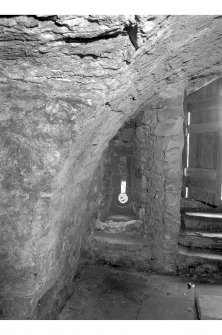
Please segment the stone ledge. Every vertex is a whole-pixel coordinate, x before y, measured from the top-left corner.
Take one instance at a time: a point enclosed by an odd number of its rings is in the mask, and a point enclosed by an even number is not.
[[[95,230],[97,231],[101,231],[113,233],[134,232],[142,233],[143,229],[143,222],[140,220],[120,221],[112,221],[104,222],[97,220],[95,224]]]
[[[222,253],[206,251],[199,250],[197,249],[180,246],[179,245],[178,251],[180,255],[184,255],[189,257],[200,258],[208,260],[213,260],[220,261],[221,263],[222,259]]]
[[[110,246],[117,245],[115,246],[119,245],[123,247],[126,246],[137,246],[140,248],[147,243],[141,238],[140,234],[127,234],[125,233],[119,234],[103,232],[94,232],[92,236],[91,235],[91,240],[96,241],[99,243],[109,244]]]
[[[119,234],[103,232],[94,232],[88,240],[85,250],[87,259],[92,259],[114,265],[129,267],[137,269],[142,269],[145,271],[151,269],[152,265],[155,260],[153,256],[151,241],[143,238],[139,234],[125,233],[119,233]]]
[[[222,219],[222,213],[210,212],[194,212],[196,211],[190,212],[186,211],[185,214],[186,216],[199,217],[207,218],[216,219]]]
[[[179,245],[186,247],[194,248],[198,248],[214,251],[212,250],[218,251],[222,250],[222,233],[218,232],[206,231],[202,230],[188,229],[189,230],[184,230],[180,232],[179,239]]]

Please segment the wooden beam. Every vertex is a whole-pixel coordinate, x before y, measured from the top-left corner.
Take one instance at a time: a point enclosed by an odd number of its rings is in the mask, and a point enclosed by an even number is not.
[[[214,96],[200,98],[196,97],[195,97],[191,99],[188,95],[188,110],[190,106],[195,107],[204,107],[204,106],[208,108],[217,106],[218,100],[218,94],[216,95],[212,95]]]
[[[183,126],[184,136],[184,146],[182,154],[182,160],[183,168],[185,169],[187,166],[187,157],[188,153],[187,148],[187,141],[186,128],[188,125],[188,121],[187,104],[187,97],[186,92],[184,96],[184,101],[183,105],[184,109],[184,122]],[[186,196],[186,181],[187,179],[184,172],[183,174],[183,184],[181,194],[181,195],[184,199]]]
[[[209,179],[216,180],[216,172],[217,171],[208,169],[194,168],[190,168],[190,167],[186,169],[186,176],[191,177],[201,178],[205,178]]]
[[[195,188],[189,187],[189,198],[205,202],[209,204],[215,205],[216,203],[216,196],[215,192],[211,192],[204,190],[200,188]]]
[[[216,106],[208,107],[204,105],[205,106],[195,106],[189,105],[188,111],[192,113],[199,112],[206,112],[204,111],[211,113],[217,113],[218,108],[217,104]]]
[[[187,179],[187,187],[197,188],[199,189],[203,189],[203,190],[215,193],[217,189],[216,184],[216,177],[215,179],[211,178],[202,177],[202,179],[199,175],[198,177],[188,176]]]
[[[212,122],[210,123],[205,123],[193,124],[189,126],[188,127],[188,133],[207,133],[216,132],[220,130],[222,130],[222,124],[221,126],[220,122]]]
[[[221,128],[220,131],[218,133],[218,137],[217,156],[217,161],[216,180],[217,184],[216,191],[216,205],[219,206],[221,205],[221,201],[222,177],[222,170],[221,172],[222,166],[222,133]],[[222,98],[220,95],[218,98],[218,116],[219,124],[221,124],[222,122]],[[220,77],[218,88],[218,95],[221,94],[222,90],[222,80]]]

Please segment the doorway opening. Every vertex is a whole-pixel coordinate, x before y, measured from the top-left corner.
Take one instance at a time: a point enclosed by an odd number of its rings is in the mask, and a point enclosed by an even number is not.
[[[184,133],[183,170],[183,187],[182,196],[194,202],[200,202],[212,208],[217,208],[221,207],[222,191],[222,79],[217,79],[204,87],[188,95],[185,95],[184,104],[185,117],[184,128]]]

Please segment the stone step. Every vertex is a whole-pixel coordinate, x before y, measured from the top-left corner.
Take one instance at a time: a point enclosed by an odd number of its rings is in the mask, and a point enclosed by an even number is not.
[[[202,212],[190,212],[186,211],[182,216],[182,224],[183,228],[190,229],[195,229],[200,230],[200,229],[204,230],[213,231],[221,231],[222,233],[222,213]]]
[[[198,211],[185,211],[185,215],[195,217],[209,218],[218,219],[222,219],[222,213],[218,212],[211,212],[207,211],[209,212],[200,211],[196,212]]]
[[[95,231],[90,237],[87,242],[85,249],[86,254],[90,259],[104,262],[110,264],[121,266],[132,267],[136,269],[149,269],[152,262],[152,252],[151,241],[146,239],[142,238],[140,233],[113,233],[101,231]]]
[[[222,251],[222,233],[218,232],[207,231],[201,230],[190,229],[186,229],[186,230],[180,232],[179,239],[179,245],[180,245],[191,248],[197,248],[215,250]]]
[[[122,233],[118,234],[106,232],[103,232],[95,231],[92,236],[91,238],[97,243],[106,245],[107,248],[108,246],[112,247],[124,249],[141,249],[143,246],[143,240],[140,235],[136,233],[132,235],[131,233]]]
[[[136,220],[136,217],[124,215],[111,215],[104,221],[127,221]]]
[[[180,274],[196,275],[205,278],[212,276],[216,276],[214,277],[217,278],[222,276],[222,252],[210,251],[204,251],[200,249],[196,248],[190,248],[179,245],[178,248],[177,266],[179,275]]]
[[[203,295],[199,295],[196,299],[196,303],[198,315],[200,320],[222,320],[222,296]]]
[[[180,255],[184,255],[189,257],[198,258],[206,260],[209,260],[222,261],[222,250],[221,252],[203,251],[199,249],[191,248],[180,246],[178,247],[178,251]]]
[[[111,220],[103,222],[104,221],[97,220],[95,224],[95,229],[96,231],[100,231],[112,233],[118,233],[116,234],[123,233],[133,233],[131,234],[137,233],[141,235],[143,232],[143,222],[140,220],[120,221],[113,221]]]

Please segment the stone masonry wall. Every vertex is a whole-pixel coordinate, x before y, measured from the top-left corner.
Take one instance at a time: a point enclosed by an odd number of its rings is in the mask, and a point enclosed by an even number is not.
[[[65,301],[75,275],[79,257],[79,251],[97,206],[98,191],[91,185],[96,184],[98,167],[101,155],[107,145],[107,139],[113,136],[124,118],[123,113],[111,112],[106,102],[111,100],[112,91],[118,92],[130,82],[130,71],[126,71],[126,60],[130,60],[130,53],[134,49],[127,35],[122,34],[125,24],[123,17],[104,18],[76,17],[33,17],[19,16],[10,18],[0,18],[0,90],[1,112],[0,116],[1,144],[0,158],[1,188],[1,262],[0,266],[1,304],[1,316],[8,318],[51,318],[53,314]]]
[[[165,272],[175,271],[175,259],[177,252],[177,247],[178,235],[180,227],[180,198],[182,183],[182,166],[183,132],[183,89],[177,85],[169,85],[167,89],[150,102],[136,122],[135,147],[134,155],[136,175],[137,179],[135,184],[134,201],[134,209],[139,218],[143,220],[144,224],[144,237],[148,236],[153,242],[153,269]]]
[[[0,17],[0,177],[1,197],[0,218],[1,222],[0,257],[1,318],[16,318],[20,319],[52,317],[53,311],[60,306],[68,294],[77,268],[79,251],[85,238],[94,214],[99,186],[98,168],[101,157],[109,142],[126,121],[136,113],[152,111],[151,103],[173,84],[184,90],[188,82],[194,86],[210,78],[215,79],[222,75],[222,25],[221,16],[78,16],[33,16]],[[157,161],[161,155],[162,141],[168,139],[158,130],[162,122],[161,118],[154,131]],[[167,235],[168,211],[164,211],[164,224],[150,224],[153,230],[159,228],[158,234]],[[170,191],[164,192],[166,208],[172,208],[177,191]],[[177,216],[171,209],[172,222]],[[162,250],[167,243],[172,244],[166,237]],[[165,149],[166,155],[171,151],[170,146]],[[165,254],[164,258],[171,259],[171,254]],[[148,196],[155,196],[153,190]],[[172,126],[166,122],[167,129]],[[168,172],[163,171],[165,178]],[[158,193],[162,194],[162,186]]]

